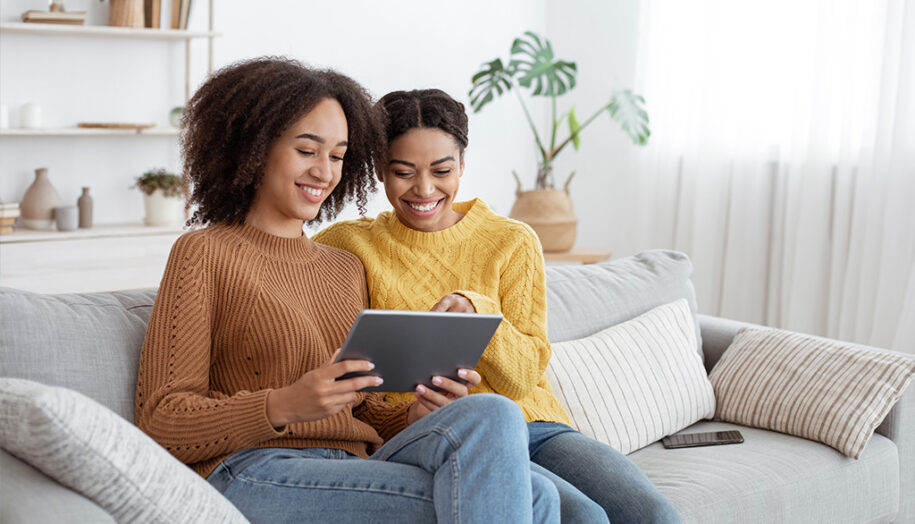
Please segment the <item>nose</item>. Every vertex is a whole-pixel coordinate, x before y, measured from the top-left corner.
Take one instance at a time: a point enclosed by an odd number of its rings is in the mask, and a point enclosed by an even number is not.
[[[419,176],[415,177],[414,188],[414,192],[419,197],[431,197],[435,192],[435,186],[433,178],[426,174],[422,174]]]
[[[313,163],[309,169],[309,174],[322,182],[329,182],[333,179],[333,174],[331,160],[329,156],[322,156]]]

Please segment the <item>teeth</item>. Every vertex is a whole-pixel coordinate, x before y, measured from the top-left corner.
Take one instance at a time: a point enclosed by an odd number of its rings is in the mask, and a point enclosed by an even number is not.
[[[319,196],[323,193],[323,189],[317,189],[305,186],[300,186],[305,192],[311,195],[315,196]]]
[[[418,211],[423,212],[431,211],[433,209],[437,206],[438,202],[433,202],[425,204],[416,204],[408,201],[408,205],[412,208]]]

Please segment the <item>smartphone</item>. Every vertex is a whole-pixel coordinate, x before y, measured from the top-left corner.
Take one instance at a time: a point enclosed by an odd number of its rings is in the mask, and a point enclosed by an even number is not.
[[[739,431],[733,430],[728,431],[724,431],[697,433],[679,434],[669,436],[662,439],[663,446],[668,449],[691,447],[730,444],[742,443],[744,440]]]

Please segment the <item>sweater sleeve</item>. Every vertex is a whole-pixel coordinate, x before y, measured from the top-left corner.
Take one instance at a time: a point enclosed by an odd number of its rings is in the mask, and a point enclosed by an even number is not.
[[[385,402],[382,393],[368,393],[363,401],[353,412],[354,416],[373,427],[384,441],[389,440],[408,426],[407,420],[409,408],[414,402],[405,402],[394,405]]]
[[[151,315],[140,359],[136,398],[136,423],[140,428],[184,463],[193,464],[210,458],[244,449],[283,434],[272,427],[266,416],[266,400],[270,390],[236,392],[230,395],[212,390],[209,381],[209,368],[211,360],[211,328],[214,315],[214,292],[208,268],[211,261],[206,236],[190,233],[179,238],[173,246]]]
[[[504,318],[479,362],[477,369],[496,392],[517,401],[528,396],[544,375],[551,356],[551,348],[547,338],[546,323],[546,297],[544,263],[538,238],[531,230],[525,228],[525,233],[504,268],[499,283],[499,301],[475,291],[465,290],[455,291],[469,299],[478,313],[501,313]]]

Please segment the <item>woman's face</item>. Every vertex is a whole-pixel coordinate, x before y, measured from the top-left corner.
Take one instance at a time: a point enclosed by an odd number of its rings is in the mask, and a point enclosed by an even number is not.
[[[458,191],[464,165],[458,144],[450,134],[435,128],[414,128],[394,140],[389,146],[386,164],[381,177],[387,197],[401,222],[408,227],[418,231],[431,232],[442,230],[455,224],[462,217],[450,207]]]
[[[344,112],[339,102],[333,99],[323,99],[309,112],[289,127],[275,142],[269,150],[262,183],[258,189],[246,218],[246,222],[267,232],[281,236],[294,237],[301,235],[303,222],[316,217],[322,204],[340,181],[344,154],[347,148],[348,127]]]

